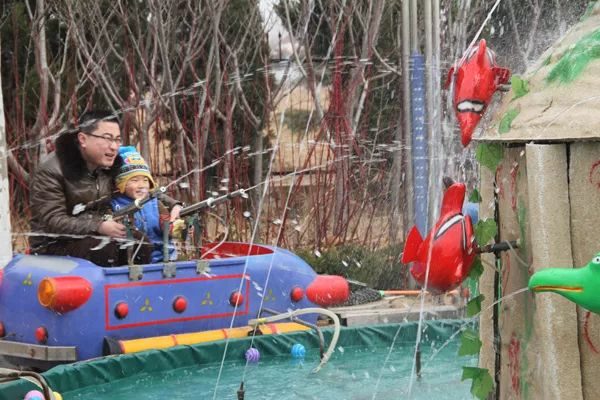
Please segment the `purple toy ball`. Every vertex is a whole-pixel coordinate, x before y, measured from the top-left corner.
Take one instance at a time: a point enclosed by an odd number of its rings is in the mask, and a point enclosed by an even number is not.
[[[247,362],[252,363],[258,363],[258,362],[260,358],[260,352],[255,348],[250,348],[246,351],[245,356]]]
[[[37,390],[30,390],[25,396],[23,400],[44,400],[44,397],[43,393]]]

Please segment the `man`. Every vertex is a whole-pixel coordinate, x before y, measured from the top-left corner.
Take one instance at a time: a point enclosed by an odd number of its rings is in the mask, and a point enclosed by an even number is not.
[[[85,258],[100,266],[114,266],[126,264],[126,260],[119,256],[119,243],[113,240],[105,244],[96,236],[103,236],[120,239],[126,237],[125,225],[103,217],[111,211],[110,201],[113,190],[113,180],[119,170],[121,159],[117,157],[121,139],[119,121],[113,114],[103,111],[89,111],[80,116],[77,127],[63,132],[56,140],[56,150],[38,168],[30,185],[31,230],[42,236],[33,236],[31,242],[32,253],[37,254],[67,255],[75,257]],[[176,202],[170,198],[172,208],[171,216],[176,217],[180,208],[175,206]]]

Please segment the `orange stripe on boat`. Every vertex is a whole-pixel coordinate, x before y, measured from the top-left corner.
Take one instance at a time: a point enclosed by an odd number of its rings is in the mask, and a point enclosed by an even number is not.
[[[267,325],[270,327],[271,331],[271,333],[275,334],[279,333],[277,327],[278,326],[274,323],[271,323]]]
[[[119,345],[123,354],[132,353],[152,349],[162,349],[176,346],[177,345],[190,345],[221,340],[228,338],[244,338],[248,336],[248,332],[252,331],[253,327],[246,326],[236,328],[197,332],[154,337],[119,341]],[[311,329],[295,322],[288,322],[286,323],[271,323],[263,326],[263,334],[280,334],[289,332],[306,331]]]

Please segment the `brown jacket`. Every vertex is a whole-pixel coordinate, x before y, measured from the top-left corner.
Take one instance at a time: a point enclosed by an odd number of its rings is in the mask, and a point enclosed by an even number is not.
[[[30,243],[33,251],[42,250],[44,246],[57,238],[51,236],[36,236],[45,233],[56,234],[85,235],[97,235],[99,227],[103,220],[104,215],[111,213],[110,201],[114,191],[114,179],[121,164],[121,158],[117,157],[114,165],[109,169],[98,169],[93,172],[89,171],[81,155],[77,141],[77,134],[73,131],[67,131],[59,136],[56,141],[56,151],[49,156],[37,169],[30,185],[31,230],[36,235],[31,238]],[[170,208],[175,205],[177,201],[165,196],[161,200]],[[85,207],[85,211],[77,213],[77,208]]]
[[[68,131],[60,135],[56,141],[56,151],[38,166],[30,185],[31,230],[36,234],[49,233],[53,234],[96,235],[103,215],[110,212],[110,200],[113,190],[113,178],[116,174],[120,165],[120,157],[110,169],[98,169],[92,173],[88,170],[77,143],[77,134],[73,131]],[[42,247],[54,238],[34,235],[30,241],[32,249]],[[86,210],[80,213],[75,210],[77,205],[86,206]]]

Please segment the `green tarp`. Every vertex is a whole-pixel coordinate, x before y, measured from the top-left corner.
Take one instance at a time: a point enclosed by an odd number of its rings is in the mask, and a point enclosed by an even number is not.
[[[139,374],[158,372],[180,368],[220,362],[223,358],[225,340],[189,346],[179,346],[167,349],[146,351],[138,353],[106,357],[94,360],[58,366],[43,374],[52,390],[63,393],[86,387],[112,382]],[[414,346],[418,325],[415,321],[399,324],[393,324],[358,327],[343,327],[338,342],[337,347],[358,347],[385,346],[391,344],[396,336],[395,346]],[[301,341],[307,349],[319,349],[318,335],[313,330],[282,335],[255,336],[253,344],[260,352],[262,357],[276,356],[288,353],[292,345]],[[473,325],[460,320],[423,321],[422,339],[424,343],[445,341],[459,330]],[[29,390],[37,389],[32,383],[22,380],[0,385],[0,400],[21,400]],[[225,360],[240,360],[250,345],[251,338],[229,340]],[[329,344],[333,333],[333,328],[324,328],[325,350]]]

